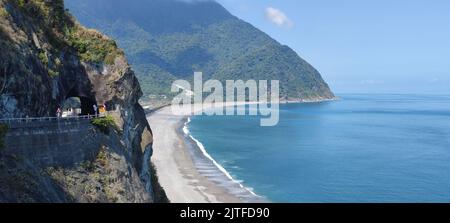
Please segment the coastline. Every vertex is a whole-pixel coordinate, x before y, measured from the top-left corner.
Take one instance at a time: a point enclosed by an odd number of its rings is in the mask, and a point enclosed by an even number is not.
[[[196,150],[200,152],[194,145],[193,141],[189,141],[183,133],[183,128],[188,116],[173,115],[170,107],[164,107],[149,115],[147,119],[151,125],[155,139],[153,146],[154,152],[152,160],[157,170],[157,174],[161,185],[164,189],[169,200],[174,203],[240,203],[244,201],[226,191],[226,189],[211,181],[210,178],[202,174],[200,170],[212,177],[219,175],[215,172],[216,166],[207,162],[202,163],[201,169],[198,168],[198,162],[202,161],[202,157],[194,153]]]
[[[173,114],[171,106],[166,106],[157,109],[147,115],[147,119],[151,126],[154,133],[155,140],[153,145],[154,153],[152,157],[152,161],[157,169],[157,174],[161,185],[164,189],[169,200],[174,203],[254,203],[269,202],[268,200],[253,193],[251,189],[247,188],[238,181],[232,178],[230,174],[208,154],[203,145],[189,133],[187,125],[190,121],[190,112],[177,110],[177,114]],[[337,99],[328,99],[330,100],[306,101],[298,101],[280,102],[280,104],[291,103],[310,103],[334,100]],[[234,103],[223,103],[224,107],[235,105],[257,104],[257,102],[238,102]],[[211,108],[211,105],[204,105],[203,110]]]
[[[237,197],[241,202],[250,203],[256,203],[269,202],[264,198],[254,193],[251,188],[246,187],[238,180],[233,178],[230,173],[209,154],[206,150],[202,143],[191,135],[188,129],[188,125],[191,121],[190,117],[184,118],[184,124],[182,130],[179,134],[184,134],[185,139],[189,143],[190,147],[189,148],[195,165],[200,173],[201,174],[217,185],[221,187],[228,193],[232,196]]]

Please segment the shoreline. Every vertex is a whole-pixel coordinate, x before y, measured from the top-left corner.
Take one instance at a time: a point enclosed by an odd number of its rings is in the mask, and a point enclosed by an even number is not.
[[[156,168],[158,177],[161,185],[164,189],[169,200],[174,203],[267,203],[269,201],[263,197],[256,195],[251,189],[246,187],[232,177],[229,172],[213,159],[208,153],[201,142],[194,138],[188,130],[187,125],[190,121],[191,114],[186,111],[177,111],[177,114],[173,114],[170,106],[165,106],[147,114],[147,119],[154,133],[155,140],[153,146],[154,153],[152,157],[152,161]],[[258,102],[237,102],[235,103],[223,103],[222,107],[247,105],[252,104],[258,104]],[[281,102],[278,104],[301,103],[310,103],[339,100],[335,99],[312,101],[291,101]],[[211,105],[203,105],[202,111],[212,107]]]
[[[153,146],[154,153],[151,159],[156,168],[158,178],[160,184],[164,189],[169,200],[173,203],[238,203],[245,202],[229,193],[225,189],[213,182],[207,177],[202,175],[195,163],[196,159],[201,161],[201,157],[194,155],[195,149],[194,144],[186,139],[182,131],[187,117],[181,116],[173,115],[170,107],[165,107],[147,116],[147,119],[151,126],[154,133],[155,140]],[[203,163],[202,170],[215,176],[214,166],[207,163]]]
[[[268,200],[258,195],[252,191],[252,189],[247,187],[240,182],[240,180],[234,179],[229,172],[210,155],[207,151],[202,143],[190,134],[187,126],[191,121],[190,116],[184,119],[185,121],[181,132],[183,133],[185,138],[191,145],[191,153],[194,158],[194,162],[200,173],[205,176],[214,183],[222,187],[228,193],[238,198],[243,202],[248,203],[257,203],[268,202]],[[206,163],[214,165],[209,169],[200,168]],[[213,176],[207,176],[211,174],[211,170],[214,174]],[[218,169],[215,172],[214,169]]]

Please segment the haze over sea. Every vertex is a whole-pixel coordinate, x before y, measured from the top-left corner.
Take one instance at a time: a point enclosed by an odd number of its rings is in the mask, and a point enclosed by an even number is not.
[[[450,202],[450,96],[426,95],[380,95],[348,94],[340,96],[343,100],[318,103],[281,105],[280,122],[276,127],[259,127],[260,116],[194,116],[188,126],[191,134],[204,145],[208,153],[236,179],[243,181],[243,185],[253,189],[255,193],[275,202]]]

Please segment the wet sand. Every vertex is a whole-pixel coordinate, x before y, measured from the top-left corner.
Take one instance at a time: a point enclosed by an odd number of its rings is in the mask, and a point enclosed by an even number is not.
[[[161,185],[164,189],[170,201],[176,203],[229,203],[252,202],[266,202],[264,199],[254,194],[249,190],[233,180],[229,174],[200,148],[197,142],[187,134],[185,127],[189,114],[184,111],[177,110],[175,116],[170,106],[158,110],[147,116],[149,122],[153,131],[154,135],[153,153],[152,160],[157,169],[157,174]]]

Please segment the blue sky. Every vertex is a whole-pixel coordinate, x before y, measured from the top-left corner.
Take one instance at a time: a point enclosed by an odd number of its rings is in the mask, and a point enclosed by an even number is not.
[[[280,42],[289,46],[318,69],[336,93],[407,93],[450,94],[450,0],[435,0],[431,1],[419,0],[339,0],[275,0],[217,0],[234,15],[252,24],[267,33]]]

